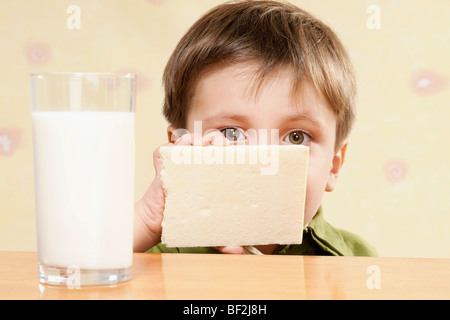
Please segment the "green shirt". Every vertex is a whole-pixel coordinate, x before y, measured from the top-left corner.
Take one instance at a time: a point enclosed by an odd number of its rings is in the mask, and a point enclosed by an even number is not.
[[[288,245],[281,245],[276,248],[273,254],[298,255],[322,255],[345,256],[377,256],[377,252],[373,247],[360,237],[350,232],[339,229],[326,222],[323,216],[322,208],[320,207],[317,213],[303,231],[303,237],[302,244]],[[156,253],[221,253],[212,247],[167,248],[161,243],[146,251]]]

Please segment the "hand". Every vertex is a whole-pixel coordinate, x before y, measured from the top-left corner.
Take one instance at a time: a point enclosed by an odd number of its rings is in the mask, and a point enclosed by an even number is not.
[[[143,197],[139,202],[135,204],[134,235],[134,252],[142,252],[152,247],[160,242],[162,230],[161,224],[163,217],[165,202],[165,197],[160,173],[162,166],[158,147],[153,154],[153,162],[155,170],[155,176],[152,183],[145,193]],[[198,136],[188,133],[178,137],[174,143],[169,143],[165,145],[198,145],[205,146],[209,145],[224,146],[229,145],[230,141],[224,137],[220,131],[216,131],[208,133],[204,136]],[[222,253],[243,254],[243,248],[238,246],[227,246],[215,248]]]

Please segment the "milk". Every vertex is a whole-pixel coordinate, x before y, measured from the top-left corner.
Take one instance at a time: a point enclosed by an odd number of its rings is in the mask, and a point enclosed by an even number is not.
[[[135,120],[134,113],[128,112],[32,112],[34,136],[36,208],[39,262],[47,266],[60,267],[76,266],[82,269],[115,269],[131,267],[132,261],[134,190],[134,136]]]

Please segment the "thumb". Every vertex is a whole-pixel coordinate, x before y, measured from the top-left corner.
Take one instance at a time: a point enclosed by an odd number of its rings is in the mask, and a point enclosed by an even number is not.
[[[243,254],[244,250],[242,246],[217,246],[219,247],[215,247],[215,249],[225,254]]]

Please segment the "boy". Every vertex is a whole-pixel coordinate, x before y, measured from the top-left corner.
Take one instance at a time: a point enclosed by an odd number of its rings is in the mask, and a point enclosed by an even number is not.
[[[195,23],[181,40],[171,56],[164,73],[165,97],[163,112],[169,123],[168,132],[169,144],[226,145],[233,143],[248,143],[247,129],[279,129],[279,144],[302,144],[309,147],[309,163],[305,209],[303,243],[299,245],[276,245],[256,246],[264,254],[353,255],[376,255],[375,250],[358,236],[333,227],[324,220],[320,204],[324,191],[333,191],[345,157],[348,136],[354,119],[356,86],[352,67],[345,49],[331,29],[308,13],[292,5],[273,1],[241,1],[226,3],[213,9]],[[156,252],[202,252],[243,253],[243,247],[197,248],[167,248],[160,244],[162,218],[165,200],[160,176],[161,166],[158,150],[154,152],[155,179],[143,197],[135,206],[135,233],[134,250]],[[199,136],[194,133],[194,121],[201,121],[203,134]],[[186,129],[187,133],[182,136],[180,128]]]

